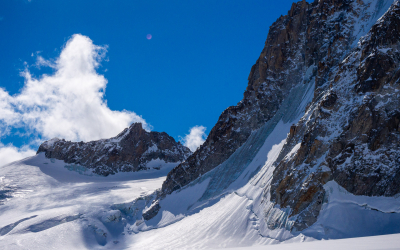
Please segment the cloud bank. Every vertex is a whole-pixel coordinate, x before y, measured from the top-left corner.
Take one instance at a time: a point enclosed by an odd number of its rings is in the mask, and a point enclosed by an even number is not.
[[[201,145],[203,144],[206,138],[206,134],[205,133],[206,127],[202,126],[195,126],[190,129],[190,133],[185,136],[182,140],[183,144],[187,147],[193,152]]]
[[[45,74],[38,78],[34,78],[27,67],[21,74],[24,79],[24,86],[20,93],[12,96],[4,89],[0,87],[0,137],[4,137],[9,133],[11,128],[19,128],[36,137],[31,139],[35,142],[38,138],[47,139],[57,137],[75,141],[88,141],[115,136],[133,122],[141,122],[146,129],[150,128],[143,118],[131,111],[116,111],[110,110],[104,97],[107,80],[101,75],[96,72],[107,51],[107,47],[94,45],[91,39],[77,33],[66,43],[59,57],[53,60],[47,60],[38,55],[36,65],[54,68],[54,73],[50,75]],[[11,146],[0,145],[0,150],[15,150],[25,157],[25,152]]]
[[[20,148],[15,147],[11,145],[6,146],[0,143],[0,167],[9,163],[25,158],[31,156],[35,154],[35,151],[31,149],[27,146]]]

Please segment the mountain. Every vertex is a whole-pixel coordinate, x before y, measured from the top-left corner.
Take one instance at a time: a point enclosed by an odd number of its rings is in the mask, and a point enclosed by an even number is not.
[[[307,243],[300,248],[327,246],[333,248],[341,244],[348,248],[354,247],[380,249],[395,246],[400,234],[400,39],[400,2],[391,0],[316,0],[311,3],[301,1],[293,4],[287,15],[281,17],[271,26],[262,52],[251,69],[243,99],[238,104],[223,111],[204,143],[193,154],[164,133],[145,132],[139,124],[134,124],[115,138],[85,143],[74,143],[56,139],[43,143],[35,156],[0,168],[0,245],[5,248],[106,249],[206,249],[242,247],[249,249],[262,245],[395,234],[378,238],[394,244],[372,246],[373,237],[349,240]],[[175,163],[159,170],[128,172],[151,167],[155,160]],[[84,175],[67,164],[86,167],[103,176]]]
[[[54,138],[41,144],[36,154],[43,152],[47,158],[53,158],[64,161],[65,163],[79,165],[91,169],[94,173],[105,176],[119,172],[129,172],[143,170],[152,168],[159,169],[166,163],[176,163],[184,161],[191,153],[189,149],[173,139],[173,138],[164,132],[148,132],[142,128],[142,123],[134,123],[128,128],[127,128],[115,137],[108,139],[104,139],[85,143],[83,142],[73,142],[62,139]]]
[[[288,14],[279,18],[270,28],[264,49],[250,72],[248,85],[242,101],[224,111],[203,145],[186,160],[170,172],[150,208],[144,211],[143,217],[151,224],[157,224],[164,204],[172,197],[203,183],[206,187],[196,201],[198,205],[225,195],[258,179],[257,187],[262,189],[258,218],[265,222],[266,230],[285,229],[292,233],[304,231],[317,222],[321,211],[328,203],[328,186],[336,185],[350,194],[371,197],[392,197],[400,194],[400,116],[399,55],[400,10],[398,1],[372,1],[326,0],[309,3],[303,1],[293,4]],[[249,173],[248,169],[265,143],[275,136],[284,139],[280,150],[269,169],[262,170],[262,164]],[[399,213],[397,209],[369,208],[382,213]],[[270,180],[262,178],[270,171]],[[278,135],[276,129],[284,130],[283,135]],[[189,204],[188,215],[194,204]],[[240,178],[245,179],[238,184]]]

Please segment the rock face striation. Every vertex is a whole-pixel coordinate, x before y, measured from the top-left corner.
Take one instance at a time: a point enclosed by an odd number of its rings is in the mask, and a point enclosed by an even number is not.
[[[275,162],[271,185],[265,188],[265,197],[276,206],[265,208],[264,215],[269,229],[284,228],[293,231],[301,231],[315,223],[326,196],[324,185],[332,179],[352,194],[371,196],[394,196],[400,192],[400,5],[399,1],[387,0],[317,0],[312,3],[302,1],[293,4],[288,14],[279,18],[270,28],[264,49],[251,70],[243,100],[223,112],[203,145],[186,160],[169,173],[157,198],[162,199],[173,192],[181,189],[225,162],[255,133],[275,116],[291,91],[309,83],[314,86],[313,98],[302,113],[302,117],[291,128],[281,152]],[[156,213],[153,208],[149,217],[147,212],[143,217],[151,219]],[[277,211],[283,214],[279,217],[269,216]]]
[[[37,152],[38,153],[44,152],[46,157],[65,161],[67,163],[74,163],[92,169],[94,173],[106,176],[110,174],[114,174],[118,172],[129,172],[143,170],[149,168],[148,164],[154,160],[161,160],[167,163],[178,163],[183,161],[191,154],[190,150],[179,142],[177,142],[170,136],[164,132],[148,132],[143,129],[141,123],[135,123],[127,128],[114,138],[98,140],[85,143],[83,142],[73,142],[62,139],[55,138],[41,144]],[[158,169],[158,165],[153,167]]]

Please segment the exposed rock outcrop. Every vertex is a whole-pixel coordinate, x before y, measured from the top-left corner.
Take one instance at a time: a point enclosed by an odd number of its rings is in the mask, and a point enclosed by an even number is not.
[[[114,138],[88,142],[71,142],[56,138],[47,141],[40,145],[37,153],[44,152],[47,158],[53,158],[65,161],[67,163],[74,163],[91,169],[96,173],[105,176],[119,172],[126,172],[137,171],[148,168],[147,164],[153,160],[160,159],[167,163],[183,162],[191,153],[190,149],[177,142],[170,136],[164,132],[148,132],[143,129],[141,123],[135,123],[127,128]]]

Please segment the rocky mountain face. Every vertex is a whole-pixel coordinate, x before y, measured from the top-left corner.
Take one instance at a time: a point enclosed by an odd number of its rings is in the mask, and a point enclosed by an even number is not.
[[[229,107],[221,115],[217,123],[211,131],[205,143],[185,162],[171,172],[163,186],[163,192],[167,194],[189,183],[198,177],[214,168],[223,162],[245,142],[253,131],[258,129],[274,116],[283,100],[293,87],[310,81],[318,73],[318,77],[315,81],[316,87],[322,85],[328,72],[323,71],[336,63],[354,40],[350,26],[355,25],[357,21],[355,15],[351,20],[345,19],[341,13],[349,11],[350,1],[317,1],[312,4],[302,1],[294,4],[288,14],[279,18],[271,27],[264,48],[252,69],[248,78],[249,82],[242,101],[236,106]]]
[[[44,152],[47,158],[53,158],[70,163],[77,164],[92,169],[94,173],[106,176],[110,174],[114,174],[118,172],[129,172],[143,170],[149,168],[148,164],[152,161],[158,159],[168,163],[178,163],[183,161],[191,154],[190,150],[179,142],[177,142],[170,136],[164,132],[148,132],[143,129],[141,123],[135,123],[127,128],[114,138],[98,140],[85,143],[83,142],[73,142],[62,139],[55,138],[41,144],[37,152],[38,153]],[[152,168],[158,168],[158,165]]]
[[[258,129],[274,116],[287,93],[295,86],[303,83],[303,73],[305,66],[305,54],[298,53],[305,50],[304,45],[301,41],[305,39],[303,17],[308,4],[304,1],[293,7],[289,14],[292,19],[287,22],[284,16],[276,23],[272,25],[264,48],[258,60],[252,68],[248,78],[249,82],[242,101],[237,104],[226,109],[222,114],[203,145],[190,157],[186,161],[170,172],[162,188],[163,194],[168,194],[186,185],[203,174],[213,169],[226,160],[248,139],[252,132]],[[288,28],[282,30],[283,21]]]
[[[243,100],[223,112],[203,145],[185,161],[171,171],[158,194],[158,199],[162,199],[173,192],[187,186],[226,161],[283,108],[282,104],[292,90],[310,83],[314,84],[314,96],[303,112],[302,119],[291,127],[284,146],[275,162],[271,185],[265,188],[265,198],[276,205],[265,208],[264,217],[269,229],[284,228],[293,231],[300,231],[312,225],[316,221],[326,196],[324,184],[331,180],[335,181],[349,192],[356,195],[379,196],[392,196],[400,193],[400,93],[399,78],[400,54],[399,50],[400,34],[400,5],[398,1],[384,0],[317,0],[312,3],[302,1],[294,4],[288,14],[279,18],[270,28],[264,49],[251,70]],[[155,205],[143,215],[150,220],[160,208],[156,200]],[[283,215],[279,217],[269,216],[279,210]]]
[[[293,221],[292,229],[300,231],[313,224],[316,220],[324,200],[326,192],[323,186],[327,181],[333,180],[353,194],[371,196],[394,196],[400,192],[400,113],[399,59],[400,5],[397,0],[384,15],[375,23],[367,34],[360,39],[356,47],[342,56],[336,55],[331,59],[318,64],[315,96],[305,115],[296,126],[293,126],[278,160],[271,187],[271,200],[281,207],[290,207],[287,219]],[[349,12],[361,15],[358,10],[360,3],[355,2],[348,5],[346,9],[339,11],[339,16],[343,13],[345,23],[349,16]],[[297,145],[298,151],[291,157],[285,156]],[[335,37],[329,39],[335,44]],[[341,49],[331,45],[336,51]],[[270,225],[277,225],[272,220]],[[377,3],[383,4],[383,0]]]

